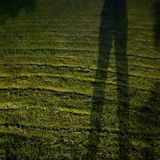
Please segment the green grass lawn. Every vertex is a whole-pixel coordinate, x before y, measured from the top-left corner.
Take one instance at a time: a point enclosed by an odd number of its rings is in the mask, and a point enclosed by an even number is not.
[[[126,9],[120,11],[113,8],[109,13],[113,11],[113,20],[111,15],[107,16],[109,7],[104,5],[104,0],[23,0],[1,0],[0,5],[0,159],[21,160],[110,160],[160,160],[160,49],[159,45],[160,39],[159,23],[160,19],[159,11],[160,5],[158,0],[126,0]],[[112,5],[115,3],[119,4],[118,0],[107,0]]]

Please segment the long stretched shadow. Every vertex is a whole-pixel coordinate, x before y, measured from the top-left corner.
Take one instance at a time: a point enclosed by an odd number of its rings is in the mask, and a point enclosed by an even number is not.
[[[160,1],[159,0],[155,0],[153,7],[154,11],[155,24],[154,25],[154,32],[155,46],[156,48],[160,48]]]
[[[28,13],[32,12],[36,5],[36,0],[0,0],[0,24],[5,24],[6,21],[8,17],[14,18],[18,15],[20,10],[23,9]]]
[[[105,88],[108,86],[105,82],[107,78],[107,71],[109,64],[109,59],[113,43],[115,47],[116,61],[117,87],[118,110],[117,114],[119,119],[119,134],[118,132],[119,140],[119,160],[127,160],[129,155],[129,138],[127,133],[128,129],[128,120],[129,116],[128,109],[129,104],[128,91],[128,62],[126,53],[127,47],[127,40],[128,20],[126,4],[126,0],[105,0],[102,12],[101,13],[101,19],[99,37],[99,53],[97,69],[95,77],[95,80],[93,88],[93,92],[92,107],[90,121],[92,129],[89,134],[89,141],[88,146],[87,159],[95,160],[97,159],[99,139],[100,139],[100,133],[103,132],[102,123],[102,119],[103,109],[106,102],[105,97]]]

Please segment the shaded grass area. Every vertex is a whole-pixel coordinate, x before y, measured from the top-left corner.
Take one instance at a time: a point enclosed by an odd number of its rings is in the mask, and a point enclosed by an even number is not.
[[[120,159],[143,160],[158,160],[160,157],[160,129],[158,124],[160,120],[159,98],[160,68],[159,64],[160,60],[159,51],[156,47],[159,42],[158,37],[159,3],[155,0],[151,2],[148,0],[144,1],[138,0],[134,1],[126,0],[126,9],[121,7],[123,11],[123,15],[118,14],[120,8],[118,6],[113,8],[104,3],[106,1],[78,0],[59,0],[55,1],[51,0],[27,0],[23,1],[19,0],[13,6],[12,1],[8,0],[0,2],[0,116],[0,159],[51,159],[55,160],[88,159],[111,159],[116,160]],[[119,2],[115,0],[111,2],[108,0],[112,6]],[[110,15],[115,11],[114,15]],[[127,109],[123,107],[127,105]]]

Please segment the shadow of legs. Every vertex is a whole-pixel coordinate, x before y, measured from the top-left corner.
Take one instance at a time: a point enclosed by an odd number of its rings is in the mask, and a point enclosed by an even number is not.
[[[87,155],[87,159],[95,160],[99,158],[97,157],[98,151],[98,146],[100,139],[100,133],[103,132],[102,125],[102,116],[105,103],[105,89],[107,86],[105,82],[107,78],[107,71],[109,64],[109,58],[113,41],[115,44],[116,55],[117,77],[117,94],[119,109],[118,107],[119,127],[119,141],[120,151],[119,158],[124,160],[128,160],[128,152],[129,140],[127,132],[128,132],[128,124],[129,117],[128,108],[129,104],[128,93],[128,65],[126,52],[127,40],[127,29],[128,22],[127,17],[127,13],[125,0],[120,1],[118,0],[106,0],[104,4],[101,16],[100,32],[99,39],[99,53],[97,69],[96,73],[95,80],[93,87],[93,91],[92,106],[90,122],[91,124],[91,130],[89,134],[88,150]]]

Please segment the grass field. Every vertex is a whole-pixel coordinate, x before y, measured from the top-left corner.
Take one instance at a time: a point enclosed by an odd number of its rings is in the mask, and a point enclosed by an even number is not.
[[[105,160],[160,160],[160,44],[160,3],[156,0],[128,0],[124,1],[112,0],[67,0],[1,0],[0,5],[0,159],[21,160]]]

